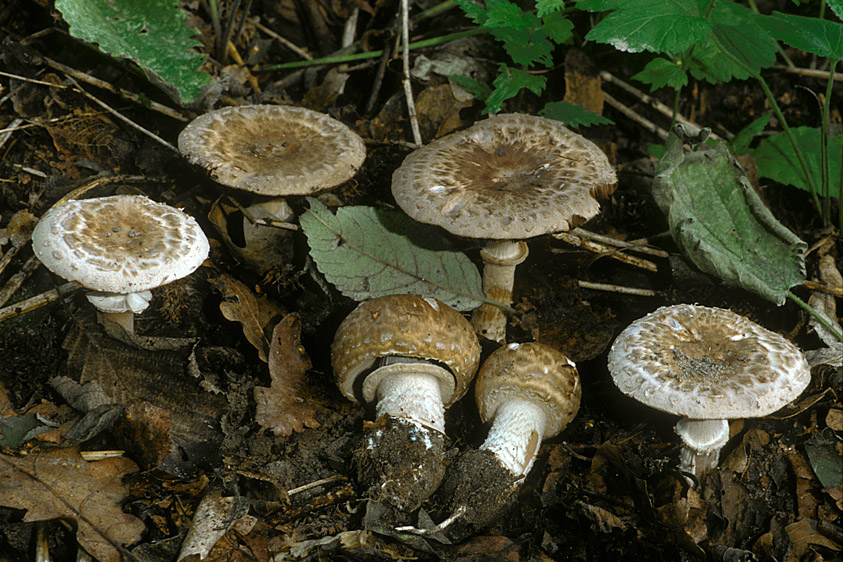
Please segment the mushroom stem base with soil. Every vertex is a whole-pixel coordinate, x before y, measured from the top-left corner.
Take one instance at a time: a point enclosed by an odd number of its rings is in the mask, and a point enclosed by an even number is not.
[[[729,425],[726,419],[714,419],[702,420],[683,418],[678,421],[675,427],[675,432],[682,438],[682,447],[680,451],[680,457],[679,470],[693,475],[699,481],[709,471],[717,467],[719,460],[720,451],[729,439]]]
[[[539,450],[546,424],[546,416],[542,408],[529,401],[515,399],[502,403],[495,412],[494,420],[486,439],[479,449],[491,451],[501,464],[509,470],[518,478],[523,478],[530,470]]]
[[[528,254],[528,247],[525,241],[494,240],[488,243],[480,252],[484,263],[483,280],[484,295],[487,299],[507,305],[511,304],[516,266],[524,261]],[[471,322],[477,333],[482,336],[499,343],[505,343],[507,322],[506,313],[499,307],[488,303],[484,303],[474,311]]]
[[[443,368],[433,365],[421,363],[396,363],[381,367],[369,375],[364,383],[364,397],[367,393],[366,385],[371,381],[377,384],[376,394],[377,398],[376,415],[380,417],[386,415],[406,419],[427,429],[445,433],[444,409],[438,371],[450,378],[450,374]]]

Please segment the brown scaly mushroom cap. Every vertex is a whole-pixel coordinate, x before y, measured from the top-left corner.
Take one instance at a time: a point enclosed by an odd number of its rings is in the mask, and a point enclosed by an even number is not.
[[[498,349],[487,358],[478,372],[475,390],[475,397],[480,415],[484,422],[492,421],[488,436],[479,449],[491,452],[517,479],[524,477],[530,470],[539,450],[542,440],[557,435],[572,420],[578,411],[581,397],[581,388],[576,367],[564,354],[543,344],[533,342],[521,344],[513,343]]]
[[[810,382],[810,368],[799,349],[780,335],[765,329],[744,317],[727,310],[686,304],[660,308],[629,325],[616,339],[608,355],[608,366],[615,383],[622,392],[649,406],[681,417],[675,428],[682,440],[679,469],[701,479],[704,474],[718,465],[720,450],[729,439],[729,419],[765,416],[779,409],[796,398]]]
[[[366,152],[364,141],[343,123],[327,115],[300,107],[265,105],[249,105],[236,107],[227,107],[201,115],[188,124],[179,135],[178,144],[180,152],[191,162],[207,169],[214,180],[224,185],[262,195],[276,197],[307,195],[339,185],[352,177],[365,160]]]
[[[372,368],[378,359],[391,356],[432,361],[446,366],[450,374],[447,380],[440,380],[443,402],[447,407],[464,395],[479,364],[480,347],[477,337],[467,320],[459,313],[434,298],[424,298],[414,295],[391,295],[363,302],[347,316],[338,329],[332,347],[332,364],[340,390],[350,400],[359,400],[356,385],[358,376]],[[374,387],[362,398],[368,402],[373,399],[374,391]]]
[[[135,293],[152,289],[188,275],[198,268],[208,255],[209,243],[199,225],[192,217],[177,209],[142,196],[119,195],[107,197],[70,201],[51,209],[41,218],[33,233],[33,249],[36,255],[49,270],[67,280],[76,282],[87,288],[110,293]]]
[[[474,238],[520,240],[551,232],[565,231],[587,221],[600,211],[596,198],[608,197],[616,187],[617,177],[606,156],[595,144],[553,120],[524,114],[499,114],[479,122],[464,130],[448,135],[412,152],[393,175],[392,190],[397,203],[412,218],[421,222],[438,225],[456,235]]]

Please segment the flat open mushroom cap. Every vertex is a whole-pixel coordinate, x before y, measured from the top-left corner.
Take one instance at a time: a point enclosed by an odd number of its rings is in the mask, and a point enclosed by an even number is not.
[[[492,420],[500,404],[509,399],[527,400],[541,407],[546,417],[545,438],[549,438],[561,432],[575,416],[579,408],[581,397],[581,387],[576,366],[562,352],[540,343],[531,342],[521,344],[513,343],[495,350],[480,367],[475,385],[475,398],[481,418],[485,422]]]
[[[201,115],[188,124],[179,135],[178,144],[180,152],[191,162],[207,169],[214,180],[226,186],[274,197],[310,194],[339,185],[352,177],[365,160],[366,152],[364,141],[343,123],[327,115],[300,107],[265,105],[227,107]]]
[[[363,302],[344,319],[337,331],[332,347],[332,365],[340,390],[349,400],[358,400],[355,382],[359,375],[372,367],[378,358],[392,356],[431,360],[447,368],[454,377],[454,390],[452,396],[442,396],[444,404],[448,406],[464,395],[479,365],[480,347],[476,334],[468,321],[459,313],[434,298],[424,298],[414,295],[390,295]]]
[[[474,238],[520,240],[552,232],[566,231],[589,220],[600,211],[596,197],[608,197],[614,190],[618,179],[606,156],[595,144],[553,120],[522,114],[500,114],[478,122],[467,129],[442,137],[411,153],[393,175],[392,190],[397,203],[409,216],[420,222],[438,225],[455,235]]]
[[[37,257],[49,270],[63,278],[93,290],[116,293],[132,293],[152,289],[188,275],[200,266],[209,253],[209,242],[195,219],[177,209],[142,196],[119,195],[107,197],[71,201],[52,208],[39,221],[32,235],[33,249]]]
[[[727,310],[686,304],[661,308],[633,322],[617,337],[608,355],[608,366],[615,383],[622,392],[651,407],[674,414],[695,419],[729,419],[764,416],[777,410],[796,398],[810,382],[810,368],[799,349],[783,337],[760,326],[744,317]]]

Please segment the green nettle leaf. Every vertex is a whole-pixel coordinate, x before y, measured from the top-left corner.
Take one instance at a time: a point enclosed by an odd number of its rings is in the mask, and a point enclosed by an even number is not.
[[[485,112],[498,113],[501,109],[504,102],[518,94],[523,87],[538,95],[540,95],[544,89],[547,79],[543,76],[532,75],[526,71],[501,64],[499,67],[499,74],[493,82],[493,91],[486,99],[486,105]]]
[[[843,58],[843,24],[811,17],[806,17],[775,12],[769,16],[759,15],[755,18],[759,25],[777,39],[792,47],[812,54],[837,60]]]
[[[300,224],[311,249],[310,253],[321,273],[344,295],[358,301],[393,294],[414,294],[434,297],[460,311],[472,310],[481,304],[483,297],[480,273],[466,255],[454,249],[437,229],[413,222],[400,212],[364,206],[340,207],[335,215],[316,198],[308,198],[311,208],[300,217]]]
[[[733,78],[747,78],[747,69],[756,77],[761,69],[775,64],[778,45],[775,39],[757,23],[754,12],[737,2],[717,2],[710,15],[715,43],[718,47],[725,49],[748,68],[741,69],[730,59],[717,50],[709,54],[708,64],[714,67],[715,73],[725,74],[719,81],[724,82]]]
[[[694,78],[716,84],[728,82],[733,79],[745,79],[752,76],[729,57],[725,56],[713,37],[709,37],[695,47],[691,59],[688,63],[688,70]]]
[[[516,64],[527,66],[533,66],[536,62],[548,67],[552,66],[552,53],[554,45],[548,38],[547,33],[540,25],[536,17],[532,14],[524,12],[525,20],[523,25],[513,28],[500,28],[492,29],[492,34],[502,42],[507,53]]]
[[[826,4],[837,16],[839,18],[843,21],[843,0],[826,0]]]
[[[56,0],[55,5],[68,24],[71,35],[79,39],[97,44],[102,51],[116,57],[126,58],[140,66],[150,79],[180,103],[188,103],[194,100],[211,78],[208,74],[197,70],[204,62],[206,56],[191,50],[201,44],[194,38],[197,32],[186,25],[187,14],[178,7],[178,0],[145,0],[141,2],[133,0]]]
[[[545,104],[547,105],[538,113],[544,117],[559,121],[570,127],[589,126],[607,124],[615,124],[611,120],[587,109],[580,105],[562,101]]]
[[[571,40],[573,36],[573,23],[569,20],[560,12],[554,12],[541,16],[542,22],[542,26],[552,41],[558,44],[563,44]]]
[[[536,5],[538,16],[543,19],[546,15],[561,11],[565,6],[565,0],[536,0]]]
[[[500,28],[518,28],[525,24],[524,17],[525,12],[515,4],[507,0],[490,0],[486,3],[487,7],[487,19],[483,25],[489,29]]]
[[[456,3],[469,18],[477,24],[483,26],[488,18],[487,11],[481,6],[470,0],[456,0]]]
[[[765,128],[771,118],[771,113],[768,113],[755,120],[738,132],[727,144],[731,153],[735,155],[740,155],[749,152],[749,146],[753,138]]]
[[[683,125],[676,125],[668,139],[666,151],[657,168],[653,186],[653,197],[667,218],[672,236],[685,255],[704,272],[717,276],[727,283],[753,292],[779,305],[783,304],[790,288],[805,280],[804,257],[807,245],[778,222],[758,196],[741,170],[732,164],[732,158],[723,142],[715,149],[685,153],[683,142],[699,143],[701,138],[688,139],[695,134]]]
[[[631,77],[651,86],[651,92],[665,86],[677,89],[684,87],[688,81],[687,75],[681,66],[676,62],[661,57],[657,57],[649,62],[642,71]]]
[[[806,191],[810,189],[792,146],[784,133],[778,133],[762,140],[754,153],[759,175],[772,179],[778,183],[791,185]],[[821,132],[818,128],[800,127],[790,129],[796,143],[806,158],[813,185],[818,186],[822,185],[821,152]],[[841,151],[833,148],[829,138],[829,167],[830,177],[835,180],[841,176]],[[830,181],[830,196],[838,197],[838,182]]]
[[[579,9],[590,11],[614,10],[593,28],[586,37],[587,39],[612,45],[618,50],[632,52],[646,51],[673,54],[683,52],[709,35],[712,26],[701,14],[696,0],[637,0],[633,2],[625,0],[581,0],[576,4]]]
[[[487,85],[472,78],[466,76],[456,75],[447,75],[448,78],[463,88],[479,100],[484,101],[488,98],[492,91]]]

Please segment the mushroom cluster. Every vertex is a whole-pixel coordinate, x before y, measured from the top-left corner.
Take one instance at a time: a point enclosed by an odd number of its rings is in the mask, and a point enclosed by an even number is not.
[[[527,258],[528,248],[524,240],[552,232],[566,231],[589,220],[599,212],[598,198],[608,197],[615,189],[617,177],[606,156],[598,146],[554,120],[524,114],[497,114],[466,129],[438,139],[412,152],[395,172],[392,179],[392,191],[398,205],[412,218],[421,222],[437,225],[458,236],[488,240],[481,253],[484,264],[483,285],[486,298],[507,306],[511,303],[515,268]],[[475,311],[472,322],[479,335],[503,344],[506,338],[506,315],[497,305],[484,304]]]
[[[720,449],[729,441],[729,419],[765,416],[781,408],[796,398],[810,382],[810,368],[799,349],[786,339],[731,311],[695,305],[681,304],[661,308],[633,322],[618,335],[608,355],[608,367],[615,383],[622,392],[651,407],[680,416],[675,428],[682,441],[679,469],[700,480],[706,472],[718,465]]]
[[[361,481],[369,488],[371,496],[383,500],[402,511],[414,510],[437,489],[444,475],[445,431],[444,410],[465,394],[479,364],[480,348],[477,337],[468,321],[459,313],[438,300],[414,295],[391,295],[363,302],[344,319],[336,333],[332,349],[332,365],[341,392],[351,400],[375,405],[377,422],[368,429],[367,443],[356,458]]]
[[[209,242],[196,220],[180,210],[142,196],[117,195],[108,197],[69,201],[52,208],[40,219],[32,235],[34,253],[49,270],[65,279],[92,290],[86,296],[105,319],[120,325],[128,332],[133,332],[134,315],[145,311],[152,297],[150,290],[189,275],[202,264],[209,252]]]

